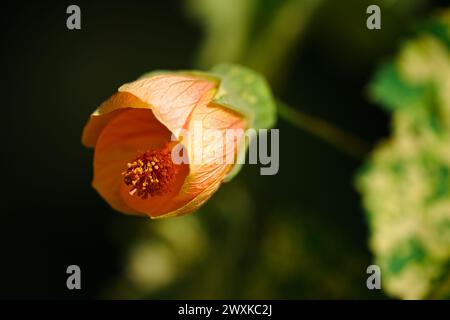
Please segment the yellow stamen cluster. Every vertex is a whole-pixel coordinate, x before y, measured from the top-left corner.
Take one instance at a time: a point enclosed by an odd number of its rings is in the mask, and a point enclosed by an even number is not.
[[[166,194],[171,191],[171,186],[174,182],[177,171],[176,167],[172,161],[171,156],[171,152],[167,147],[160,150],[150,150],[145,152],[137,157],[131,162],[127,164],[128,169],[122,173],[126,185],[131,187],[130,195],[136,195],[146,200],[149,197]]]

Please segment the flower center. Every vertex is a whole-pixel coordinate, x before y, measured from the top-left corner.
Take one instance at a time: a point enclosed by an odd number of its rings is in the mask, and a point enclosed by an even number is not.
[[[131,187],[130,191],[130,195],[136,195],[144,199],[151,197],[165,194],[171,191],[171,187],[178,171],[176,166],[171,159],[171,151],[167,146],[159,150],[149,150],[140,155],[127,164],[128,169],[122,173],[126,185]]]

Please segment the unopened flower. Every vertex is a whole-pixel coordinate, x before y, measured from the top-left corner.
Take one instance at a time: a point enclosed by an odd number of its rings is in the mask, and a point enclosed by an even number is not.
[[[104,102],[91,116],[84,129],[82,140],[85,146],[95,148],[93,186],[106,201],[115,209],[125,213],[158,217],[175,216],[192,212],[199,208],[219,187],[226,176],[235,165],[225,161],[216,158],[227,154],[218,151],[203,161],[173,162],[173,149],[181,145],[185,157],[192,158],[194,148],[223,149],[222,143],[228,139],[225,133],[227,129],[246,129],[250,123],[244,115],[213,101],[219,89],[219,81],[213,77],[186,73],[164,73],[145,77],[120,87],[117,93]],[[183,132],[192,130],[193,126],[199,124],[205,129],[213,129],[221,133],[223,139],[206,140],[199,137],[192,139],[183,139]],[[238,140],[231,151],[236,158],[241,136],[231,137]]]

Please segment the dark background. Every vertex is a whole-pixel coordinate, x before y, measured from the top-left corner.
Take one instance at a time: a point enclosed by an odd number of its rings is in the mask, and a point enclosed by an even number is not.
[[[192,69],[204,34],[200,24],[188,14],[184,3],[169,1],[116,1],[76,2],[82,9],[82,30],[71,31],[66,28],[66,9],[72,2],[41,2],[8,3],[1,12],[2,60],[1,111],[2,127],[2,199],[0,230],[0,298],[328,298],[384,298],[383,293],[367,291],[365,269],[373,260],[367,245],[368,232],[359,198],[353,187],[353,177],[362,160],[354,159],[312,136],[280,120],[276,127],[281,129],[280,170],[277,176],[259,176],[257,166],[247,166],[234,181],[224,186],[204,208],[193,216],[203,229],[210,252],[216,253],[189,264],[188,272],[156,290],[140,294],[129,294],[118,285],[126,267],[127,253],[144,223],[156,225],[162,222],[127,216],[113,211],[91,186],[93,152],[80,144],[81,131],[91,112],[122,84],[133,80],[145,72],[156,69]],[[293,49],[289,68],[282,75],[282,80],[274,84],[275,94],[289,103],[358,135],[371,145],[388,134],[388,116],[376,106],[369,103],[365,93],[367,85],[377,65],[397,50],[399,41],[410,33],[415,21],[427,16],[437,2],[423,1],[406,9],[383,12],[383,30],[372,32],[365,28],[365,1],[331,1],[321,6],[309,24],[300,45]],[[71,264],[80,265],[82,272],[82,291],[69,291],[66,287],[66,267]],[[244,190],[251,204],[248,210],[237,200],[232,219],[220,206],[231,201],[238,190]],[[267,264],[265,256],[271,249],[267,242],[276,244],[271,253],[286,257]],[[291,259],[299,259],[299,264],[289,265]]]

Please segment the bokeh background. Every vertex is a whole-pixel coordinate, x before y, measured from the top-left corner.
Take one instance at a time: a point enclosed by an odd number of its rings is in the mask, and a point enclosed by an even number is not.
[[[221,61],[237,62],[255,69],[267,77],[275,95],[293,108],[338,126],[365,141],[370,150],[377,150],[381,139],[396,140],[398,117],[395,106],[416,105],[419,98],[385,66],[401,54],[406,40],[416,38],[424,28],[439,39],[424,49],[419,44],[420,63],[441,61],[434,70],[441,70],[437,83],[448,83],[448,38],[442,26],[425,28],[424,23],[433,19],[445,1],[417,0],[341,0],[192,0],[184,1],[76,1],[82,11],[82,30],[70,31],[66,27],[68,1],[8,3],[1,12],[2,58],[1,86],[2,176],[0,239],[0,298],[214,299],[391,298],[447,298],[449,294],[450,216],[449,147],[449,105],[436,101],[433,123],[442,123],[439,141],[431,145],[435,178],[429,185],[440,188],[437,229],[427,229],[430,224],[411,223],[415,231],[439,236],[413,239],[415,251],[402,248],[399,253],[384,254],[393,248],[381,241],[390,237],[385,232],[404,234],[399,220],[376,220],[387,210],[402,212],[400,222],[408,220],[409,215],[427,216],[430,199],[419,207],[405,208],[402,199],[417,198],[377,169],[380,162],[377,151],[354,157],[282,119],[275,126],[280,129],[280,172],[274,176],[259,176],[259,166],[247,165],[233,181],[223,185],[214,197],[195,214],[179,218],[156,220],[126,216],[112,210],[91,187],[93,152],[80,145],[81,131],[91,112],[121,85],[155,69],[207,69]],[[366,268],[376,262],[382,266],[383,290],[368,290]],[[82,272],[82,291],[66,289],[66,267],[72,264],[80,265]],[[382,12],[382,30],[366,29],[366,7],[378,3]],[[410,178],[399,161],[395,161],[399,181],[405,186],[420,186],[426,180],[421,176]],[[424,143],[412,136],[407,146],[419,151]],[[450,92],[448,85],[440,89],[443,94]],[[415,115],[424,120],[423,112]]]

